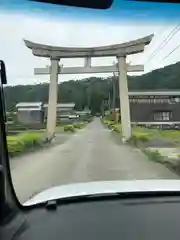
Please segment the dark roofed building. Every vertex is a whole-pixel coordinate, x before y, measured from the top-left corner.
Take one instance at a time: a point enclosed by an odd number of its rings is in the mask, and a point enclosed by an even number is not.
[[[129,92],[130,109],[131,115],[131,122],[136,123],[145,123],[149,124],[160,123],[173,123],[179,125],[180,125],[180,91],[132,91],[134,92]]]

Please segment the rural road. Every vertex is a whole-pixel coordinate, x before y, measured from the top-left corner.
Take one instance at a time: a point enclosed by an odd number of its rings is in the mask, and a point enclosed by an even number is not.
[[[66,184],[80,182],[111,180],[159,179],[177,179],[177,176],[161,164],[149,161],[145,155],[138,150],[118,143],[113,138],[111,132],[102,125],[99,119],[96,119],[85,128],[79,131],[71,137],[64,143],[56,146],[16,158],[11,160],[11,167],[12,177],[16,192],[22,204],[32,196],[41,191],[56,185]]]

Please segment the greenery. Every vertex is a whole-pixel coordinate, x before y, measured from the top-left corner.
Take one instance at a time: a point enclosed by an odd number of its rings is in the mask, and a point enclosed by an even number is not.
[[[178,130],[167,130],[155,129],[151,129],[143,127],[133,127],[133,133],[140,134],[140,133],[143,134],[148,134],[149,138],[149,141],[152,137],[160,139],[165,139],[171,141],[171,142],[179,144],[180,142],[180,131]]]
[[[164,165],[172,171],[179,175],[180,175],[180,161],[175,161],[173,160],[172,162],[172,159],[168,159],[168,158],[161,155],[158,150],[152,151],[154,150],[144,149],[143,152],[147,155],[149,160],[154,161],[160,163]]]
[[[131,138],[130,137],[129,142],[135,144],[133,145],[137,145],[138,142],[143,142],[141,143],[149,141],[151,139],[151,135],[147,133],[137,133],[133,132]]]
[[[73,125],[75,129],[82,129],[85,125],[86,124],[82,122],[80,123],[74,123]]]
[[[38,132],[25,132],[17,134],[13,136],[7,136],[7,140],[9,156],[12,157],[16,156],[22,153],[24,153],[28,151],[42,146],[45,141],[44,136],[44,131],[42,130]],[[57,132],[71,132],[73,133],[77,130],[75,129],[80,129],[84,127],[86,124],[86,122],[82,122],[80,123],[76,123],[72,125],[57,126],[56,128]]]
[[[121,125],[119,124],[114,124],[112,125],[111,126],[112,130],[116,132],[121,133]]]
[[[8,148],[9,156],[12,157],[13,157],[21,153],[25,152],[30,149],[32,149],[36,147],[40,147],[42,143],[43,136],[42,133],[22,133],[15,136],[8,136],[7,139]]]
[[[72,80],[59,84],[58,99],[59,102],[75,102],[75,108],[78,110],[82,110],[86,107],[90,108],[93,114],[101,112],[108,109],[108,105],[109,91],[112,99],[112,77],[104,78],[91,77],[83,80],[78,80],[76,81]],[[149,73],[139,76],[128,76],[128,84],[130,90],[147,90],[170,89],[180,89],[180,83],[179,79],[180,73],[180,61],[178,63],[159,69],[153,71]],[[48,102],[48,84],[39,84],[35,85],[26,85],[10,86],[6,86],[4,90],[5,93],[7,110],[10,111],[14,109],[17,102],[33,102],[37,101]],[[120,106],[119,105],[118,94],[118,81],[116,76],[116,107]],[[106,102],[102,103],[104,99]]]
[[[153,150],[144,149],[143,152],[147,155],[149,159],[157,162],[163,163],[164,157],[160,154],[158,150],[153,151]]]
[[[75,132],[76,131],[74,126],[72,125],[67,125],[65,126],[64,127],[64,132]]]
[[[136,126],[132,127],[132,136],[129,140],[130,143],[137,144],[137,142],[145,142],[149,141],[153,138],[156,138],[160,140],[163,139],[167,140],[175,144],[180,144],[180,131],[178,130],[170,130],[152,129],[143,127],[139,127]],[[106,118],[104,118],[103,121],[103,123],[113,130],[117,132],[121,133],[121,125],[119,124],[117,124],[113,121],[106,120]]]

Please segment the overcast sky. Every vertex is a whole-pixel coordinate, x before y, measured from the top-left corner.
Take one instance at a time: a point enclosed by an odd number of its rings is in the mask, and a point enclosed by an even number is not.
[[[168,64],[174,63],[180,60],[180,48],[163,61],[162,60],[169,52],[179,44],[180,35],[179,31],[168,44],[160,51],[158,51],[155,57],[151,61],[147,62],[148,59],[154,51],[163,40],[179,22],[162,21],[159,23],[154,21],[148,23],[128,21],[117,21],[113,20],[104,22],[100,20],[69,18],[65,17],[59,18],[44,17],[41,15],[26,13],[5,11],[0,13],[0,26],[0,30],[1,34],[0,39],[0,58],[5,61],[7,68],[8,84],[12,85],[23,84],[34,84],[49,81],[49,76],[34,76],[33,73],[34,67],[44,67],[50,63],[47,59],[40,58],[33,56],[31,50],[26,47],[23,41],[25,39],[40,43],[56,45],[57,46],[71,46],[86,47],[113,44],[121,43],[125,41],[133,40],[154,33],[155,35],[150,45],[146,48],[144,53],[132,56],[127,59],[132,62],[130,64],[145,64],[145,73]],[[61,64],[65,66],[79,66],[83,64],[83,59],[70,59],[68,60],[61,60]],[[111,64],[115,58],[108,58],[104,59],[100,58],[91,60],[93,65],[107,65]],[[59,75],[59,81],[66,81],[72,79],[79,79],[94,75]],[[108,74],[97,74],[94,76],[102,76],[106,77]]]

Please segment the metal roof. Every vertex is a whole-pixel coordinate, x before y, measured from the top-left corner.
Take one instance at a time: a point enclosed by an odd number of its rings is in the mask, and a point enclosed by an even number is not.
[[[57,106],[57,108],[74,108],[75,107],[75,103],[58,103]],[[44,104],[45,109],[47,106],[48,108],[48,104]]]
[[[28,108],[30,107],[26,107],[22,108],[18,108],[18,112],[21,111],[39,111],[43,109],[41,107],[31,108],[33,107]]]
[[[171,96],[180,96],[180,90],[178,91],[163,91],[165,90],[161,91],[157,91],[153,90],[151,91],[133,91],[128,93],[129,96],[152,96],[150,95],[155,96],[168,96],[166,95]]]
[[[22,107],[41,107],[42,106],[42,102],[20,102],[17,104],[16,105],[17,108]]]

